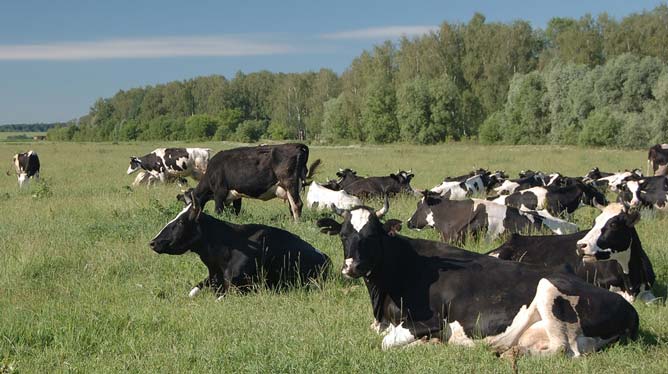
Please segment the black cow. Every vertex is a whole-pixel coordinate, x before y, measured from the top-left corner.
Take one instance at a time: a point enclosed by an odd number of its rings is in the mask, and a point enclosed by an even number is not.
[[[655,278],[651,262],[642,247],[640,239],[634,226],[640,218],[638,211],[630,211],[621,204],[613,203],[604,208],[602,212],[596,219],[592,229],[562,236],[523,236],[515,233],[506,243],[486,254],[505,260],[510,260],[552,268],[568,266],[581,278],[594,285],[617,292],[631,302],[638,296],[644,301],[651,301],[655,299],[651,291]],[[588,251],[594,255],[583,258],[578,252],[578,247],[583,254],[587,246],[597,249]],[[612,261],[596,261],[607,259]]]
[[[656,144],[649,149],[648,154],[648,175],[649,173],[649,167],[651,166],[655,176],[664,176],[668,175],[668,144]]]
[[[311,166],[310,170],[307,169],[309,150],[305,144],[293,143],[295,144],[264,145],[253,147],[242,147],[218,152],[210,161],[207,171],[194,190],[194,196],[202,207],[211,199],[215,200],[216,211],[221,212],[227,202],[233,202],[235,214],[239,214],[241,207],[241,197],[248,197],[266,201],[278,197],[289,202],[291,214],[296,221],[301,214],[302,204],[300,193],[301,188],[314,173],[321,160],[316,160]]]
[[[32,178],[37,181],[39,181],[40,165],[40,161],[36,152],[32,150],[27,151],[27,152],[15,154],[12,161],[18,180],[19,188],[26,187],[29,185],[29,179]],[[10,175],[9,170],[6,175]]]
[[[141,169],[145,171],[140,173],[133,184],[136,185],[145,183],[149,185],[157,181],[163,182],[176,180],[177,179],[182,180],[189,175],[196,180],[200,180],[206,171],[211,149],[205,148],[158,148],[150,153],[140,157],[134,156],[130,157],[130,164],[126,174],[131,174]]]
[[[404,192],[409,193],[413,193],[414,191],[410,185],[411,180],[414,176],[409,169],[409,171],[400,171],[395,174],[390,174],[389,176],[379,177],[368,177],[357,181],[348,185],[343,188],[347,193],[360,197],[380,196],[386,193],[391,195]]]
[[[421,229],[428,226],[436,228],[441,234],[443,241],[463,240],[468,232],[475,235],[486,229],[487,234],[487,240],[492,240],[504,233],[511,233],[546,228],[557,234],[569,233],[578,230],[576,225],[554,217],[545,212],[527,212],[485,200],[476,199],[458,200],[450,200],[427,191],[417,205],[417,209],[408,221],[408,227],[414,229]]]
[[[365,179],[364,177],[357,176],[356,171],[348,168],[344,169],[340,169],[336,174],[339,179],[337,180],[328,180],[325,184],[320,185],[331,190],[338,191],[343,189],[349,185],[360,180]]]
[[[540,210],[545,209],[552,214],[557,215],[564,211],[572,213],[582,204],[593,206],[603,206],[608,204],[605,195],[590,185],[575,180],[572,184],[564,186],[557,186],[535,187],[521,191],[517,191],[509,195],[499,196],[491,201],[524,210]]]
[[[627,180],[621,187],[621,191],[619,195],[618,200],[628,203],[632,206],[653,207],[660,209],[667,209],[668,193],[668,177],[661,176],[645,177],[638,180]]]
[[[505,261],[453,247],[443,243],[387,234],[374,209],[363,206],[340,212],[343,224],[330,219],[317,222],[324,232],[340,235],[344,252],[343,275],[352,278],[363,278],[369,291],[377,324],[390,324],[381,346],[385,349],[404,345],[434,337],[453,344],[472,345],[475,336],[499,352],[505,352],[513,348],[533,354],[548,354],[560,352],[575,356],[594,351],[621,338],[636,338],[639,324],[638,316],[632,305],[619,295],[593,286],[566,272],[556,273],[551,270],[515,262]]]
[[[329,264],[329,257],[297,236],[287,231],[274,227],[258,224],[237,225],[216,219],[202,212],[202,208],[189,192],[183,196],[187,206],[154,237],[149,244],[155,252],[176,255],[191,251],[197,254],[208,269],[209,275],[191,290],[189,296],[192,297],[205,287],[211,287],[217,295],[221,296],[232,286],[245,290],[261,281],[271,288],[280,288],[287,285],[301,285],[327,275]]]

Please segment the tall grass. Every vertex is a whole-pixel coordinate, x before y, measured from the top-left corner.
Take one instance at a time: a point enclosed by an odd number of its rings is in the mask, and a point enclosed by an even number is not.
[[[361,281],[344,280],[339,274],[343,254],[339,238],[320,234],[313,221],[329,213],[306,210],[300,223],[291,222],[288,205],[279,201],[264,202],[245,200],[240,217],[225,213],[218,218],[238,223],[263,223],[285,228],[327,253],[334,262],[333,276],[316,289],[275,292],[262,289],[244,296],[232,292],[220,302],[208,291],[191,300],[186,296],[191,287],[206,276],[206,269],[196,255],[171,256],[154,254],[146,243],[182,208],[174,196],[181,191],[175,184],[151,188],[129,188],[134,176],[125,175],[129,156],[145,154],[161,144],[69,144],[49,143],[25,144],[39,153],[46,186],[34,184],[26,191],[18,191],[16,177],[0,177],[0,302],[0,370],[14,370],[25,373],[50,372],[393,372],[510,372],[512,363],[494,356],[480,344],[472,349],[443,345],[430,345],[384,352],[380,350],[380,338],[368,328],[372,320],[368,296]],[[361,175],[382,175],[402,169],[414,169],[414,187],[433,187],[445,176],[464,173],[476,167],[505,170],[511,174],[529,168],[580,176],[595,165],[607,171],[644,166],[646,152],[555,147],[451,145],[435,146],[311,147],[311,161],[320,158],[325,162],[316,179],[332,178],[339,167],[353,167]],[[519,359],[519,371],[534,372],[666,372],[668,368],[668,314],[664,305],[636,305],[641,317],[641,339],[628,345],[615,345],[601,353],[575,360],[559,357]],[[646,213],[637,230],[657,272],[657,292],[665,296],[668,271],[665,244],[668,221],[663,214]],[[415,197],[392,198],[389,218],[408,219],[417,202]],[[582,207],[573,218],[583,229],[589,226],[598,211]],[[469,241],[465,248],[480,252],[497,247],[501,241],[491,242]],[[0,156],[8,167],[17,145],[0,144]],[[411,231],[404,227],[401,234],[437,240],[434,230]],[[227,143],[197,144],[218,150],[233,146]],[[381,206],[381,201],[370,201],[371,206]]]

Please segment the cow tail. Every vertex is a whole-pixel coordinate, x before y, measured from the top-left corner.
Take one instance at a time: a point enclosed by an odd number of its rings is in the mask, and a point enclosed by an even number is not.
[[[308,170],[308,172],[305,178],[303,183],[306,184],[310,184],[310,180],[312,179],[316,172],[316,170],[322,163],[321,159],[318,159],[312,163]]]
[[[297,155],[297,168],[299,177],[299,181],[301,184],[302,189],[304,188],[308,174],[307,161],[308,163],[309,150],[306,145],[300,144],[299,151]]]

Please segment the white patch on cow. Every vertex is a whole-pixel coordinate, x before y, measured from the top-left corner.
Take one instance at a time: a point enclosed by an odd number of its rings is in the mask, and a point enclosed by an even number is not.
[[[562,235],[576,232],[578,229],[577,225],[573,223],[567,221],[553,216],[546,210],[539,210],[535,212],[542,218],[542,224],[552,231],[554,233],[558,235]],[[534,218],[534,217],[528,213],[527,217],[531,217],[532,223]]]
[[[21,172],[18,176],[18,183],[20,188],[27,187],[29,184],[29,178],[28,178],[26,173]]]
[[[663,149],[668,149],[668,144],[664,144],[666,143],[662,144],[659,146]]]
[[[625,250],[617,252],[612,252],[610,255],[610,259],[618,262],[621,267],[624,274],[629,274],[630,267],[631,253],[631,249],[629,245],[629,248]],[[631,246],[633,241],[631,240]]]
[[[502,195],[496,198],[497,199],[492,200],[493,202],[498,204],[505,205],[505,202],[506,198],[510,195]]]
[[[602,212],[596,217],[594,225],[586,235],[581,239],[577,241],[578,246],[584,244],[584,247],[579,247],[584,254],[588,256],[595,256],[596,252],[603,251],[610,251],[610,249],[602,248],[598,247],[597,241],[601,234],[603,228],[610,219],[616,217],[624,211],[624,205],[617,203],[612,203],[603,208]]]
[[[471,193],[474,194],[480,194],[484,192],[484,188],[482,178],[480,175],[476,175],[470,178],[469,178],[464,182],[467,190]]]
[[[426,217],[426,221],[428,226],[431,227],[435,227],[435,224],[434,215],[432,211],[430,211],[428,215]]]
[[[497,203],[493,201],[489,201],[480,199],[472,199],[473,203],[473,211],[475,212],[479,205],[485,205],[486,211],[488,227],[487,229],[486,240],[491,241],[497,238],[501,233],[505,232],[506,229],[503,223],[506,216],[508,207],[502,204]]]
[[[351,216],[350,220],[351,224],[356,231],[360,232],[369,221],[371,213],[368,209],[357,209],[350,212]]]
[[[454,321],[454,322],[446,324],[446,329],[444,333],[444,339],[447,343],[452,344],[466,346],[470,347],[474,345],[474,341],[466,335],[465,331],[461,325],[458,321]]]
[[[190,208],[192,207],[192,203],[190,204],[188,204],[181,212],[177,214],[177,216],[166,224],[160,231],[152,240],[155,240],[167,227],[180,218],[183,214],[187,213]]]
[[[636,206],[640,205],[641,202],[639,198],[639,194],[640,182],[643,182],[643,180],[639,180],[641,181],[627,181],[626,185],[629,191],[632,195],[632,198],[630,204],[632,206]]]
[[[461,182],[457,181],[444,181],[439,185],[434,187],[430,191],[438,194],[441,196],[445,196],[449,191],[450,193],[449,200],[462,200],[466,198],[468,191],[460,186]]]
[[[510,194],[514,192],[519,186],[519,183],[508,180],[505,180],[501,185],[501,186],[494,188],[494,191],[499,194]]]
[[[551,186],[557,179],[561,175],[558,173],[555,173],[548,175],[549,179],[547,183],[546,182],[546,186]]]
[[[195,287],[189,292],[188,296],[191,298],[195,297],[200,291],[201,291],[199,287]]]
[[[398,326],[390,325],[388,331],[387,335],[383,338],[382,345],[382,349],[385,350],[392,348],[406,345],[416,340],[416,338],[411,334],[409,330],[402,327],[403,323],[402,321]]]
[[[352,263],[353,263],[353,259],[352,258],[348,258],[344,260],[344,265],[341,272],[345,275],[348,275],[351,269]]]
[[[547,189],[543,187],[535,187],[522,191],[523,194],[528,192],[532,193],[536,196],[537,200],[537,205],[535,209],[521,205],[520,209],[525,210],[541,210],[546,208],[547,198],[546,200]]]
[[[635,301],[636,297],[633,295],[627,292],[622,290],[621,288],[613,286],[609,286],[609,291],[616,293],[624,298],[627,302],[632,303]]]
[[[307,205],[311,207],[315,206],[319,209],[330,209],[331,205],[333,205],[339,209],[349,209],[356,206],[362,205],[362,201],[357,197],[349,194],[342,190],[338,191],[334,191],[324,187],[315,182],[312,182],[307,193]]]

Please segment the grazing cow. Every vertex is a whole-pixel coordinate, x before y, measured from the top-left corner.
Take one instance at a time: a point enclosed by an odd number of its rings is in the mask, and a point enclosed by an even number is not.
[[[548,177],[541,172],[526,171],[520,173],[520,178],[507,180],[503,181],[499,187],[494,188],[495,193],[500,194],[511,194],[514,192],[523,190],[534,187],[545,186],[548,182]]]
[[[650,165],[655,176],[668,176],[668,144],[656,144],[649,149],[648,156],[648,174],[649,174]]]
[[[666,203],[668,199],[668,178],[663,176],[654,176],[636,180],[630,180],[622,184],[618,200],[629,203],[631,206],[654,207],[658,209],[668,209]]]
[[[133,185],[144,183],[151,184],[158,181],[162,182],[171,181],[189,176],[196,180],[200,180],[202,176],[206,171],[211,149],[206,148],[158,148],[148,154],[140,157],[134,156],[130,157],[130,164],[126,174],[131,174],[143,168],[149,175],[141,178],[137,177]]]
[[[416,210],[408,221],[408,227],[412,229],[421,229],[427,226],[436,228],[441,234],[443,241],[463,240],[466,233],[477,234],[483,230],[487,229],[487,240],[493,240],[504,232],[513,233],[520,232],[524,230],[546,228],[557,234],[571,233],[577,230],[576,225],[554,217],[545,211],[531,212],[521,211],[517,209],[485,200],[476,199],[462,200],[449,200],[430,193],[426,193],[418,203]]]
[[[594,206],[602,206],[607,205],[607,200],[603,194],[592,186],[577,181],[573,184],[561,187],[555,186],[535,187],[505,195],[493,199],[495,203],[503,204],[523,210],[546,210],[552,214],[557,215],[564,211],[572,213],[582,204]]]
[[[619,295],[588,284],[572,274],[510,261],[502,261],[492,257],[467,251],[438,242],[387,234],[379,219],[382,214],[363,206],[347,211],[336,211],[344,218],[342,223],[328,219],[317,222],[323,232],[340,235],[344,254],[342,274],[350,278],[363,278],[370,295],[376,326],[389,325],[382,343],[383,349],[402,346],[434,337],[449,343],[471,346],[474,338],[480,339],[498,352],[506,352],[512,349],[532,354],[551,354],[563,352],[570,356],[576,356],[597,350],[619,339],[637,338],[639,319],[634,307]]]
[[[651,301],[656,299],[650,290],[656,278],[651,263],[644,250],[634,225],[640,218],[638,211],[630,211],[621,204],[613,203],[604,208],[602,212],[596,219],[592,229],[562,236],[523,236],[515,233],[506,243],[486,254],[505,260],[510,260],[552,268],[568,266],[581,278],[592,284],[618,293],[631,302],[637,297],[644,301]],[[578,252],[587,256],[582,256]]]
[[[483,172],[478,173],[463,180],[449,180],[452,178],[447,178],[439,185],[434,187],[429,191],[439,194],[444,197],[447,197],[453,200],[462,200],[473,195],[485,193],[505,180],[506,176],[503,171],[497,171],[493,173],[481,169]]]
[[[208,269],[209,275],[189,292],[189,296],[193,297],[205,287],[210,287],[220,297],[232,286],[245,290],[261,281],[271,288],[279,288],[290,284],[299,285],[327,275],[329,264],[329,257],[297,236],[287,231],[274,227],[258,224],[237,225],[216,219],[202,212],[202,208],[189,192],[184,195],[186,207],[155,236],[148,245],[156,252],[177,255],[183,254],[189,250],[197,254]]]
[[[362,205],[362,201],[357,197],[349,194],[343,190],[335,191],[327,188],[313,181],[310,186],[307,195],[307,205],[310,207],[316,207],[319,209],[330,209],[332,205],[340,209],[349,209],[355,206]]]
[[[300,191],[306,180],[312,176],[319,165],[321,160],[317,160],[307,169],[309,150],[305,144],[293,143],[295,144],[263,145],[252,147],[242,147],[218,152],[210,161],[207,171],[194,190],[194,195],[200,205],[204,206],[209,200],[214,199],[216,212],[221,212],[227,202],[232,202],[236,215],[240,213],[242,196],[265,201],[277,197],[288,201],[293,218],[297,220],[301,214],[302,206]]]
[[[32,178],[37,181],[39,181],[40,165],[39,157],[35,151],[31,150],[13,155],[13,164],[18,180],[19,188],[27,187],[29,184],[29,179]],[[9,170],[6,175],[10,175]]]
[[[368,177],[357,181],[348,185],[343,188],[347,193],[357,196],[362,197],[379,196],[386,193],[390,195],[403,192],[410,193],[414,192],[413,188],[410,185],[410,181],[414,176],[409,169],[409,171],[400,171],[395,174],[390,174],[389,176],[379,177]]]

